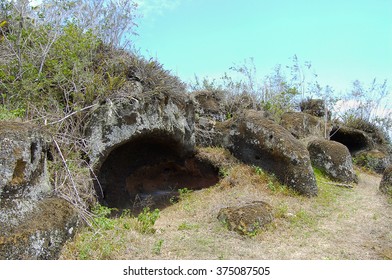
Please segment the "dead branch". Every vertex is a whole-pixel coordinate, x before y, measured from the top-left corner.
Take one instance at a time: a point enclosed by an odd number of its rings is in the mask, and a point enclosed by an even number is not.
[[[66,161],[56,140],[52,137],[53,142],[54,142],[57,149],[62,160],[69,177],[71,181],[73,189],[74,189],[76,197],[77,197],[78,202],[81,202],[81,199],[78,193],[75,182],[66,162]]]
[[[96,104],[92,104],[92,105],[85,107],[77,111],[73,112],[72,113],[67,115],[61,119],[47,124],[45,125],[51,125],[56,124],[62,122],[66,119],[80,112],[87,110],[96,106],[98,105]]]
[[[324,183],[330,185],[341,187],[352,189],[353,187],[353,185],[343,183],[331,182],[325,181],[321,181],[319,182]]]

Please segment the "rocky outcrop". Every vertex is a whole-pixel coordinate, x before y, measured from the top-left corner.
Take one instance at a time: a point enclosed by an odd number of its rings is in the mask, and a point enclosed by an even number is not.
[[[220,210],[217,217],[219,221],[229,229],[243,235],[251,235],[256,233],[259,229],[263,228],[267,225],[273,221],[272,207],[268,203],[261,201],[256,201],[242,206],[236,207],[230,207],[224,208]]]
[[[333,141],[326,140],[322,139],[317,139],[308,143],[308,149],[312,163],[316,167],[323,171],[331,178],[340,182],[347,183],[357,182],[357,177],[353,169],[352,160],[351,156],[347,147],[340,143]]]
[[[178,143],[182,148],[184,154],[191,152],[194,148],[195,143],[194,134],[194,104],[185,94],[180,97],[162,93],[140,93],[132,97],[126,98],[116,101],[107,100],[107,102],[96,109],[87,125],[87,133],[91,150],[89,154],[90,160],[95,170],[99,170],[102,164],[109,154],[116,148],[140,136],[148,134],[155,135],[163,141],[167,138],[171,142]]]
[[[372,170],[380,174],[382,174],[386,168],[387,167],[391,164],[390,156],[387,153],[375,149],[368,151],[364,151],[358,152],[355,156],[354,161],[356,165]]]
[[[261,167],[263,169],[276,175],[280,182],[287,185],[302,194],[310,196],[317,195],[317,187],[308,152],[305,146],[285,129],[274,122],[263,117],[263,113],[255,110],[247,110],[241,115],[221,124],[216,142],[229,149],[233,155],[246,163]]]
[[[320,117],[324,117],[326,114],[325,109],[325,105],[323,100],[321,99],[306,99],[301,102],[300,105],[301,112],[309,114],[313,116]]]
[[[49,146],[48,142],[50,139],[36,127],[25,123],[7,122],[0,122],[0,143],[1,147],[0,152],[0,218],[1,228],[6,225],[11,225],[15,226],[25,217],[26,213],[30,212],[37,201],[50,194],[52,190],[47,180],[46,165],[46,152]]]
[[[78,221],[78,215],[68,202],[62,199],[53,197],[53,190],[49,182],[47,171],[47,153],[50,143],[50,137],[39,128],[27,123],[0,122],[0,253],[0,259],[52,259],[57,258],[63,244],[73,233]]]
[[[331,129],[329,125],[325,126],[325,124],[323,120],[319,118],[306,113],[296,112],[287,112],[282,115],[280,124],[286,129],[294,136],[298,139],[302,139],[310,137],[317,137],[322,138],[326,136],[324,135],[329,135]]]
[[[384,170],[381,182],[380,183],[379,188],[381,192],[386,194],[392,197],[392,165],[391,165]]]
[[[5,227],[8,229],[0,234],[0,259],[38,259],[42,260],[57,259],[64,243],[73,236],[79,223],[79,218],[78,214],[72,206],[65,200],[58,198],[46,198],[35,205],[32,210],[27,213],[25,218],[20,221],[17,226]]]
[[[214,121],[222,121],[226,119],[225,112],[225,97],[224,92],[220,91],[198,91],[193,93],[193,96],[196,102],[196,113],[201,117],[210,119]]]
[[[140,92],[134,95],[129,92],[129,97],[116,101],[108,101],[97,109],[92,115],[87,134],[91,149],[89,156],[94,172],[97,176],[96,192],[102,202],[116,208],[129,208],[133,203],[133,198],[127,190],[126,185],[127,178],[133,178],[132,175],[146,166],[169,166],[174,164],[180,168],[193,153],[195,144],[194,130],[195,114],[193,101],[186,95],[176,95],[165,93],[146,93]],[[143,184],[142,180],[131,184]]]

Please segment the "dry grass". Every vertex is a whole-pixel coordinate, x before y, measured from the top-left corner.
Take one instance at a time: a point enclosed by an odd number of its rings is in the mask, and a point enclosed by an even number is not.
[[[392,246],[392,205],[378,191],[379,177],[368,174],[360,174],[358,186],[353,189],[347,189],[320,183],[327,180],[317,173],[320,192],[317,198],[302,197],[275,182],[273,177],[264,174],[261,170],[236,162],[226,152],[216,148],[202,149],[204,156],[221,163],[225,162],[225,175],[217,185],[210,188],[182,195],[179,202],[162,210],[154,227],[157,231],[153,234],[143,234],[137,231],[136,218],[125,217],[116,220],[112,229],[95,232],[83,228],[75,239],[66,245],[62,254],[63,259],[87,258],[92,259],[382,259],[391,258]],[[228,230],[216,220],[219,210],[224,207],[237,205],[256,200],[262,200],[273,206],[275,219],[269,227],[261,231],[254,237],[241,236]]]

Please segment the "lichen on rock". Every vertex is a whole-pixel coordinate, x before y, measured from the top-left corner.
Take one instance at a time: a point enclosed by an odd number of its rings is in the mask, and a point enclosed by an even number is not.
[[[337,142],[323,139],[316,139],[308,143],[308,148],[311,160],[313,165],[321,170],[327,174],[331,178],[340,182],[347,183],[357,182],[358,179],[354,171],[352,162],[352,158],[348,149],[345,145]]]
[[[217,219],[230,230],[235,231],[240,234],[245,235],[250,235],[255,234],[258,230],[263,228],[267,225],[273,221],[272,208],[268,203],[261,201],[257,201],[240,206],[223,208],[218,213]]]

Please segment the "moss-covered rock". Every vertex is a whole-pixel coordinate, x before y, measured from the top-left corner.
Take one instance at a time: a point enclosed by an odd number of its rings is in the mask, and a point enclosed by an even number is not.
[[[228,121],[219,126],[220,133],[216,143],[227,148],[232,152],[234,156],[246,163],[260,167],[268,172],[275,174],[280,182],[295,190],[301,194],[309,196],[316,196],[318,191],[308,152],[305,146],[289,132],[281,126],[274,122],[264,117],[263,112],[252,110],[246,110],[243,114]]]
[[[273,221],[272,208],[268,203],[261,201],[256,201],[242,206],[234,207],[229,207],[221,209],[218,214],[217,219],[222,223],[230,230],[238,232],[240,234],[247,235],[251,235],[256,233],[260,229],[265,227],[265,226]]]
[[[327,174],[331,178],[340,182],[348,183],[357,182],[358,179],[353,169],[352,159],[349,151],[346,146],[338,142],[321,139],[316,139],[308,143],[308,149],[312,163],[316,167],[320,169]]]
[[[0,259],[56,259],[64,243],[73,233],[79,219],[76,212],[67,201],[53,197],[53,189],[50,183],[47,168],[47,152],[50,146],[50,137],[43,129],[27,123],[9,122],[0,122],[0,227]]]
[[[33,206],[33,210],[28,213],[21,221],[18,226],[9,226],[6,231],[3,226],[0,230],[0,259],[57,259],[65,241],[72,237],[79,222],[78,214],[68,202],[62,199],[56,198],[47,198]]]
[[[280,124],[285,128],[298,139],[302,139],[313,136],[322,138],[326,135],[329,135],[331,128],[329,125],[325,126],[325,122],[321,119],[312,115],[306,113],[298,112],[287,112],[282,115]]]
[[[369,169],[376,172],[380,174],[382,174],[386,168],[388,166],[391,164],[390,157],[385,153],[378,150],[372,149],[374,150],[366,151],[362,151],[356,154],[354,158],[354,161],[356,165]]]

